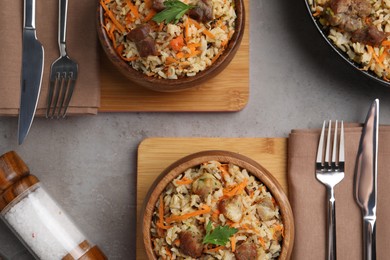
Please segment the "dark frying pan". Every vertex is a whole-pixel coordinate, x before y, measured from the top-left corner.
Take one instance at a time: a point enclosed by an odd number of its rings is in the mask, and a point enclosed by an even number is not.
[[[345,61],[349,64],[356,70],[368,77],[379,83],[380,83],[385,86],[390,87],[390,82],[384,80],[371,71],[368,71],[362,70],[362,66],[356,62],[350,59],[346,53],[341,50],[334,44],[333,44],[327,36],[328,34],[328,29],[324,28],[323,27],[319,21],[312,15],[310,4],[309,5],[308,0],[304,0],[306,6],[310,16],[314,24],[322,36],[330,47]]]

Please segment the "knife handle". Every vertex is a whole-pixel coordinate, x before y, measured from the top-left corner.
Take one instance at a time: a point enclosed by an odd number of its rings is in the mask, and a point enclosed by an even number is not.
[[[68,1],[69,0],[59,0],[59,18],[58,37],[58,41],[61,57],[66,56],[66,41],[67,21]]]
[[[35,0],[24,0],[24,15],[23,28],[28,29],[35,29]]]
[[[376,218],[363,218],[363,237],[364,259],[367,260],[376,260]]]
[[[336,243],[336,231],[335,202],[334,191],[333,187],[329,187],[328,190],[328,205],[327,226],[328,230],[327,249],[327,259],[330,260],[336,260],[337,258]]]

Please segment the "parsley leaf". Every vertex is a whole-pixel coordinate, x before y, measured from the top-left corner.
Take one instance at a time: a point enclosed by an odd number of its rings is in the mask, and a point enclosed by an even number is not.
[[[229,239],[232,235],[238,232],[238,229],[229,227],[230,226],[217,226],[213,231],[212,228],[212,223],[210,222],[209,221],[206,227],[206,234],[204,238],[203,239],[203,243],[213,244],[218,245],[225,246]]]
[[[164,21],[164,19],[166,23],[168,23],[172,22],[177,23],[179,20],[186,12],[194,7],[193,5],[188,5],[184,3],[179,0],[165,0],[164,4],[166,8],[160,12],[155,15],[152,19],[154,21],[158,23],[160,23]]]

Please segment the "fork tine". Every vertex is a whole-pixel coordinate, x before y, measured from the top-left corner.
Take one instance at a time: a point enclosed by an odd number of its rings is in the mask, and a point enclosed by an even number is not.
[[[337,161],[336,163],[337,147],[337,140],[338,134],[337,136],[338,130],[338,120],[335,121],[334,136],[333,141],[332,158],[332,163],[333,165],[337,165],[338,163]]]
[[[62,87],[60,97],[59,107],[58,109],[57,118],[59,118],[60,117],[64,102],[68,87],[69,82],[66,71],[65,73],[64,71],[62,77],[61,75]]]
[[[330,148],[331,132],[331,120],[329,120],[328,130],[327,139],[325,154],[325,164],[331,165],[330,164],[330,152],[331,146]]]
[[[342,168],[343,166],[343,164],[345,160],[344,143],[344,130],[343,121],[341,121],[341,125],[340,138],[339,157],[339,164],[340,164]]]
[[[326,121],[323,122],[323,126],[322,128],[319,142],[317,152],[317,156],[316,163],[318,164],[322,164],[323,153],[324,141],[325,129]]]
[[[59,97],[62,86],[62,81],[60,78],[60,74],[61,73],[57,72],[55,77],[55,81],[53,93],[54,93],[54,98],[49,107],[48,106],[49,111],[50,109],[49,118],[53,118],[55,114],[57,107]]]
[[[46,118],[49,118],[50,110],[53,98],[53,94],[56,82],[56,80],[52,81],[50,83],[48,95],[47,103]]]
[[[75,80],[73,72],[70,72],[69,80],[69,84],[67,93],[64,105],[64,110],[61,116],[64,118],[66,116],[67,110],[68,109],[71,98],[72,98],[75,85],[76,80]]]

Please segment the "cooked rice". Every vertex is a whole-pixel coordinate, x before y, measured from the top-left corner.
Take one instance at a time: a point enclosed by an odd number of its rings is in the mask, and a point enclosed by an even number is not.
[[[194,259],[181,252],[180,247],[176,242],[181,231],[189,230],[204,237],[207,224],[211,221],[213,227],[222,226],[229,226],[239,229],[235,235],[236,247],[245,242],[255,243],[258,259],[277,259],[281,251],[283,231],[283,225],[279,209],[272,195],[260,181],[246,170],[232,164],[222,164],[216,161],[211,161],[195,167],[190,168],[176,178],[166,187],[156,205],[152,216],[151,237],[154,252],[158,259]],[[229,220],[219,209],[220,200],[227,197],[230,190],[245,182],[245,188],[238,192],[242,202],[242,217],[236,222]],[[205,198],[201,199],[199,195],[194,194],[192,187],[195,181],[205,174],[212,174],[221,185]],[[222,246],[217,250],[212,250],[217,246],[204,243],[202,257],[209,259],[236,259],[232,247],[232,242],[227,242],[226,246]],[[201,210],[207,206],[211,208],[209,212],[171,223],[166,220],[174,216],[181,216],[185,214]],[[163,203],[163,218],[161,219],[159,208],[161,199]],[[160,228],[159,224],[163,223],[166,228]],[[192,183],[183,184],[183,180]]]
[[[202,71],[215,62],[227,46],[229,41],[234,33],[236,16],[234,5],[234,0],[212,0],[213,12],[214,19],[207,23],[196,22],[188,17],[186,14],[181,18],[177,24],[165,23],[158,24],[151,20],[154,11],[151,7],[151,0],[108,0],[103,3],[114,15],[116,20],[125,29],[122,33],[109,16],[105,14],[104,26],[108,35],[113,43],[114,48],[118,51],[121,58],[128,62],[133,68],[149,76],[161,78],[174,79],[193,76]],[[149,23],[153,29],[152,36],[156,42],[156,48],[158,55],[140,58],[136,46],[132,41],[126,40],[126,35],[134,28],[143,23]],[[174,50],[169,46],[170,41],[181,35],[185,40],[185,44],[179,52]],[[135,6],[139,14],[138,19],[130,9],[129,1]],[[182,0],[187,4],[196,5],[197,0]]]
[[[351,33],[339,29],[335,27],[331,27],[324,17],[325,17],[326,9],[330,1],[331,0],[307,0],[311,8],[313,15],[323,26],[326,32],[328,32],[327,36],[334,45],[338,47],[342,51],[346,53],[351,60],[361,65],[361,69],[371,71],[380,78],[389,81],[390,77],[390,47],[389,43],[390,37],[390,0],[369,0],[372,6],[372,10],[369,19],[372,25],[376,26],[379,31],[389,33],[381,45],[376,47],[357,42],[353,43],[351,40]]]

